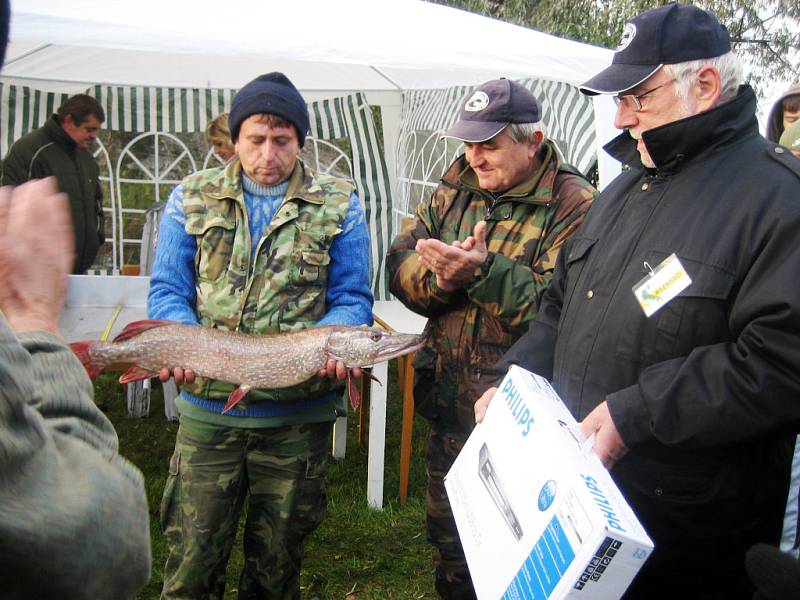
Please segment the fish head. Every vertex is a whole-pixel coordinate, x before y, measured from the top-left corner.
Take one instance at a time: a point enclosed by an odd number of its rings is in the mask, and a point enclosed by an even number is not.
[[[427,336],[423,334],[410,334],[388,331],[378,327],[343,327],[334,329],[328,338],[326,346],[326,353],[329,357],[343,362],[349,367],[359,367],[381,362],[413,352],[420,348],[425,342]]]

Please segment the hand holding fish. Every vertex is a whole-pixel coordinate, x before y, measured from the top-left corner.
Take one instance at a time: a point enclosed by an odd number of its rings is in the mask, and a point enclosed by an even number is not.
[[[31,181],[19,186],[0,188],[0,308],[14,331],[44,330],[61,336],[58,325],[63,308],[68,282],[68,274],[74,261],[74,239],[66,194],[59,193],[55,178]]]
[[[159,380],[163,382],[167,381],[173,376],[176,385],[181,385],[184,383],[193,383],[195,379],[195,373],[190,369],[185,369],[181,367],[176,367],[171,370],[166,367],[162,367],[159,371]]]
[[[363,377],[363,373],[361,369],[356,367],[350,368],[343,362],[331,358],[326,361],[325,366],[318,371],[318,376],[341,380],[347,379],[349,374],[352,377],[359,379]]]

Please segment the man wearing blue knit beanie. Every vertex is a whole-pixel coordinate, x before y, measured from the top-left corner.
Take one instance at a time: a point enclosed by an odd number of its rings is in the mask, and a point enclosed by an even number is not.
[[[253,114],[271,114],[287,121],[295,127],[300,148],[304,145],[306,135],[309,129],[309,118],[306,102],[292,83],[283,73],[273,72],[258,77],[244,86],[235,96],[228,119],[229,127],[231,131],[231,139],[236,142],[243,121]]]
[[[226,165],[189,175],[171,194],[161,224],[148,301],[149,317],[259,335],[291,332],[314,326],[371,324],[373,298],[369,285],[370,245],[361,203],[349,181],[312,171],[298,156],[310,127],[306,102],[283,73],[267,73],[246,84],[234,97],[228,120],[237,156]],[[319,525],[325,513],[325,478],[332,421],[346,410],[340,386],[347,373],[344,364],[331,360],[314,380],[282,390],[252,390],[231,409],[225,402],[234,387],[223,382],[196,377],[190,369],[161,370],[162,381],[172,376],[183,390],[177,401],[180,425],[162,502],[161,519],[170,550],[164,573],[163,598],[221,598],[224,594],[226,567],[245,500],[249,503],[243,532],[245,564],[239,580],[239,598],[300,598],[299,575],[305,537]]]

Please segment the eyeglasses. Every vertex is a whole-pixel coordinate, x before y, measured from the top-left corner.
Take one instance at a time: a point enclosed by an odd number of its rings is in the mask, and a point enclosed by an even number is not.
[[[621,104],[625,103],[628,108],[632,108],[635,112],[639,112],[643,110],[641,99],[661,88],[675,82],[675,78],[670,80],[640,94],[627,94],[619,96],[611,96],[618,107]]]

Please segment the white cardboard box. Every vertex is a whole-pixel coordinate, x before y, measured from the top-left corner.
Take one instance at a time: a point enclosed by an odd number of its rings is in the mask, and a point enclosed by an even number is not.
[[[483,422],[476,427],[444,480],[478,597],[482,600],[507,599],[579,599],[592,600],[619,599],[651,552],[654,546],[609,475],[580,433],[579,425],[546,380],[518,367],[512,367],[491,403]]]

